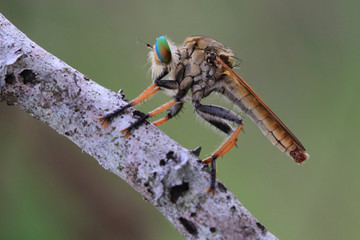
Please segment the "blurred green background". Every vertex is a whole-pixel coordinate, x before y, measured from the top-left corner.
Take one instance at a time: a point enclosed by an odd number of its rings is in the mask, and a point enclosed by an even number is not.
[[[151,83],[147,60],[148,49],[136,41],[140,40],[153,44],[156,37],[165,34],[179,45],[187,36],[199,34],[213,37],[232,49],[242,61],[237,72],[249,83],[302,142],[311,156],[301,167],[270,144],[253,123],[245,116],[245,132],[240,135],[238,146],[218,162],[218,177],[240,200],[249,211],[276,236],[281,239],[356,239],[360,232],[360,203],[359,178],[360,161],[358,151],[360,114],[356,102],[359,97],[360,54],[359,1],[314,0],[294,1],[141,1],[89,0],[69,1],[41,0],[2,0],[0,6],[0,12],[36,43],[102,85],[115,91],[122,88],[129,99],[133,98]],[[44,124],[17,109],[0,103],[0,239],[183,239],[164,217],[121,179],[101,168],[98,163],[65,138],[57,134]],[[191,105],[187,104],[181,116],[160,127],[163,131],[189,149],[202,145],[202,157],[208,156],[225,138],[196,118]],[[166,95],[160,94],[137,109],[147,111],[169,99]],[[219,96],[206,101],[228,106]]]

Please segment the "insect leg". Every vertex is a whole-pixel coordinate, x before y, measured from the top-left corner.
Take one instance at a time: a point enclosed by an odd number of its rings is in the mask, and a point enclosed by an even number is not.
[[[211,115],[204,113],[200,111],[196,111],[198,115],[202,117],[205,120],[218,129],[226,134],[229,134],[233,132],[233,130],[231,126],[227,123],[221,119],[220,118],[216,118]]]
[[[166,122],[170,119],[172,118],[180,112],[183,106],[183,102],[179,101],[177,101],[168,111],[168,112],[167,116],[158,120],[153,122],[154,126],[158,126]],[[171,80],[160,80],[157,84],[163,88],[164,88],[172,90],[175,90],[179,88],[179,85],[177,81]]]
[[[174,99],[170,101],[161,106],[154,110],[144,115],[137,120],[128,127],[119,131],[122,133],[126,133],[125,138],[126,136],[126,138],[130,136],[130,132],[131,130],[144,122],[145,122],[145,120],[162,112],[174,105],[176,102],[176,100]]]
[[[126,133],[125,137],[129,137],[130,133],[131,130],[144,122],[145,122],[145,120],[158,114],[168,109],[173,106],[182,101],[182,99],[186,94],[186,92],[182,91],[180,91],[174,98],[174,99],[168,102],[152,111],[146,114],[133,123],[128,127],[122,130],[121,129],[121,133]]]
[[[157,86],[158,86],[165,89],[174,90],[178,89],[179,85],[175,80],[159,80],[155,82]]]
[[[180,64],[177,69],[177,73],[175,77],[178,80],[172,81],[176,83],[180,82],[179,83],[175,88],[179,90],[177,96],[176,94],[175,98],[181,99],[185,96],[192,85],[193,83],[193,78],[190,76],[184,77],[184,67]],[[158,126],[166,122],[178,114],[181,110],[183,106],[183,102],[182,101],[178,101],[175,105],[170,108],[166,117],[160,119],[152,123],[156,126]]]
[[[127,109],[130,107],[134,106],[146,100],[157,92],[160,89],[154,84],[152,84],[141,94],[136,98],[127,104],[102,117],[98,119],[102,124],[103,127],[106,127],[113,118],[118,115],[122,113]]]
[[[102,117],[98,118],[99,122],[101,122],[103,127],[106,127],[113,118],[122,113],[127,109],[147,100],[149,98],[153,95],[162,87],[166,88],[166,87],[170,88],[174,88],[174,84],[168,83],[171,82],[176,82],[174,81],[160,80],[165,76],[166,76],[168,72],[164,71],[156,78],[153,84],[152,84],[136,98],[127,104]]]
[[[243,126],[242,119],[230,110],[218,106],[208,105],[202,105],[197,101],[195,101],[194,104],[196,112],[202,117],[218,128],[226,133],[230,134],[229,128],[231,129],[229,125],[223,125],[225,122],[221,120],[221,119],[233,122],[237,124],[238,126],[229,138],[212,156],[205,159],[203,161],[208,164],[211,163],[211,179],[210,186],[207,190],[207,192],[212,192],[213,195],[215,191],[216,171],[216,165],[215,160],[227,153],[237,142],[237,137],[241,131]]]
[[[157,126],[158,126],[166,122],[175,116],[180,112],[182,108],[184,103],[182,102],[176,102],[168,111],[168,112],[167,116],[158,120],[153,122],[154,125]]]

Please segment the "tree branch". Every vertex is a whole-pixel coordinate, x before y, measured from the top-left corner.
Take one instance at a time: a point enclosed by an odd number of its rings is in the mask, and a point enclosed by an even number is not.
[[[196,156],[163,133],[159,129],[148,123],[133,131],[131,136],[127,139],[120,134],[120,129],[125,128],[136,119],[138,111],[131,109],[114,120],[107,128],[103,129],[96,119],[111,111],[109,107],[113,108],[126,104],[123,95],[115,93],[99,85],[37,45],[29,39],[7,20],[4,16],[0,14],[0,101],[4,101],[9,105],[15,105],[41,121],[46,123],[60,134],[65,136],[97,160],[102,167],[124,179],[146,199],[152,203],[174,226],[180,233],[188,239],[277,239],[260,224],[222,184],[218,181],[215,197],[205,193],[210,177],[208,167],[201,162]]]

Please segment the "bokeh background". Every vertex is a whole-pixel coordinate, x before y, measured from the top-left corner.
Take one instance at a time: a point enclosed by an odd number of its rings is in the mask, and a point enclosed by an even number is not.
[[[151,83],[147,60],[148,49],[137,41],[141,40],[153,44],[157,36],[165,34],[179,45],[187,36],[200,34],[213,37],[232,49],[242,61],[237,72],[250,84],[303,143],[312,157],[300,167],[270,144],[253,123],[245,117],[245,132],[240,135],[238,147],[218,161],[218,177],[240,200],[249,211],[276,236],[281,239],[356,239],[360,232],[360,201],[359,180],[360,160],[358,151],[360,114],[358,103],[360,92],[360,54],[359,1],[314,0],[294,1],[136,1],[94,0],[63,1],[49,0],[1,0],[0,12],[35,42],[100,84],[115,91],[122,88],[129,99],[133,98]],[[164,217],[122,180],[101,168],[98,163],[65,138],[57,134],[44,124],[17,109],[0,103],[0,239],[151,239],[183,239]],[[204,148],[200,157],[207,157],[225,138],[196,118],[191,105],[187,104],[180,117],[161,126],[162,130],[191,150],[200,144]],[[137,109],[147,111],[169,99],[163,94],[159,94]],[[231,107],[219,97],[212,97],[206,101]]]

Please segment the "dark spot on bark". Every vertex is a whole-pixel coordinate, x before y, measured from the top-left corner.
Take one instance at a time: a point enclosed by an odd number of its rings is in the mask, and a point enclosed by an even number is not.
[[[190,234],[195,235],[199,234],[198,233],[198,231],[194,223],[182,217],[180,217],[179,220],[180,222]]]
[[[84,127],[89,124],[88,123],[87,121],[83,121],[82,124],[83,128]]]
[[[117,169],[121,172],[124,168],[120,163],[117,167]]]
[[[196,216],[196,212],[192,212],[190,215],[191,217],[195,217]]]
[[[73,132],[72,131],[68,131],[64,133],[66,136],[72,136],[73,134]]]
[[[166,165],[166,161],[163,159],[161,159],[159,163],[160,166],[165,166]]]
[[[267,229],[261,224],[262,223],[256,222],[257,227],[261,230],[263,234],[266,233]]]
[[[148,187],[147,192],[149,192],[152,196],[154,193],[151,188],[149,188]]]
[[[157,174],[157,172],[154,172],[153,174],[153,178],[156,178]]]
[[[85,79],[83,80],[89,81],[91,79],[87,76],[82,77]]]
[[[144,185],[146,187],[150,186],[149,185],[149,182],[145,182]]]
[[[20,75],[23,79],[23,83],[25,84],[34,82],[35,80],[35,74],[32,70],[26,69],[27,70],[23,70],[20,74]]]
[[[214,227],[212,227],[208,230],[211,230],[209,231],[213,233],[216,232],[216,228]]]
[[[227,192],[227,189],[222,183],[218,182],[218,189],[222,192]]]
[[[179,198],[180,197],[184,195],[189,189],[189,184],[186,182],[184,182],[180,185],[179,185],[171,187],[170,192],[170,198],[171,202],[175,204]]]
[[[5,83],[8,84],[13,84],[15,80],[15,76],[12,72],[11,74],[7,74],[5,78]]]
[[[229,209],[234,212],[236,211],[236,207],[234,205]]]
[[[170,151],[166,154],[166,158],[169,160],[170,159],[174,159],[174,152],[172,151]]]

